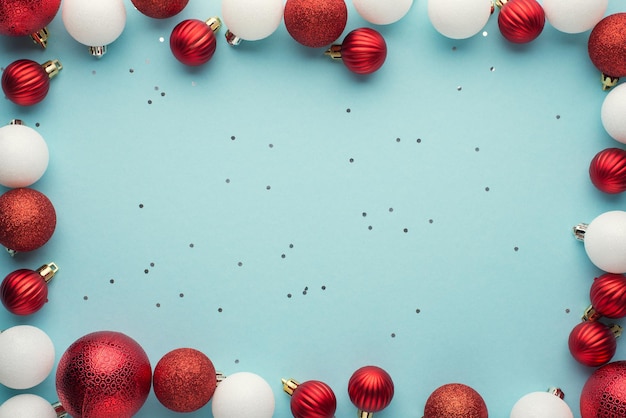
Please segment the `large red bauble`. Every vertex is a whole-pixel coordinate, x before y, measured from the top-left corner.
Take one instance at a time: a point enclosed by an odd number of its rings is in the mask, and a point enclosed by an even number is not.
[[[384,64],[387,54],[387,48],[386,43],[382,35],[374,29],[368,28],[361,28],[351,31],[344,39],[341,46],[341,58],[343,62],[350,71],[359,74],[369,74],[378,70]]]
[[[331,388],[323,382],[314,380],[310,380],[298,385],[292,395],[290,404],[292,415],[296,418],[332,418],[335,414],[337,403],[335,395]]]
[[[589,171],[591,182],[600,190],[606,193],[615,194],[620,193],[626,190],[626,151],[618,148],[608,148],[598,153],[592,160],[590,164]]]
[[[349,381],[348,386],[348,392],[350,400],[360,411],[372,413],[377,412],[387,407],[393,398],[394,392],[394,384],[389,374],[381,368],[376,366],[365,366],[354,372]]]
[[[569,348],[572,355],[577,361],[584,365],[591,367],[598,367],[610,361],[615,354],[617,345],[616,341],[616,337],[612,330],[605,324],[595,321],[585,321],[574,327],[570,334],[568,342]]]
[[[626,276],[621,274],[605,273],[593,281],[590,291],[590,299],[593,307],[598,314],[607,318],[616,319],[626,317]]]
[[[62,0],[3,0],[0,6],[0,34],[12,36],[21,36],[30,35],[42,29],[50,23],[58,12]]]
[[[581,418],[621,418],[626,416],[626,361],[616,361],[603,366],[596,370],[589,378],[583,387],[580,399]]]
[[[501,33],[507,40],[513,43],[527,43],[537,38],[541,33],[545,24],[545,13],[541,5],[535,0],[509,0],[501,8],[498,18],[498,25]]]
[[[41,64],[31,60],[25,59],[20,59],[9,64],[5,69],[2,75],[1,82],[2,88],[7,98],[17,104],[24,106],[29,106],[38,103],[44,99],[49,91],[50,81],[50,77]]]
[[[142,13],[148,17],[160,19],[168,18],[174,16],[182,11],[187,5],[189,0],[132,0],[133,5]]]
[[[453,383],[444,385],[436,389],[429,397],[426,401],[423,418],[488,418],[488,412],[486,404],[480,394],[472,388],[466,385],[457,383]]]
[[[169,352],[160,359],[154,369],[153,382],[154,391],[157,398],[165,407],[176,412],[192,412],[204,406],[212,397],[217,385],[216,371],[212,362],[206,355],[199,351],[191,348],[180,348]]]
[[[3,305],[12,313],[18,315],[29,315],[34,313],[41,309],[47,301],[48,291],[47,283],[51,280],[57,270],[56,265],[55,264],[45,265],[36,271],[28,269],[20,269],[8,274],[0,285],[0,297]]]
[[[599,21],[591,32],[588,41],[588,53],[591,60],[597,69],[607,76],[616,78],[626,76],[626,13],[617,13],[608,16]]]
[[[100,331],[83,336],[73,343],[64,353],[59,362],[56,375],[56,387],[60,402],[68,413],[75,418],[131,418],[142,406],[150,393],[152,372],[148,357],[139,344],[131,338],[122,333],[110,331]]]
[[[56,226],[56,212],[50,200],[43,194],[33,189],[25,188],[16,188],[8,191],[0,196],[0,244],[11,250],[18,252],[32,251],[42,246],[51,238]]]
[[[181,22],[173,28],[170,38],[170,47],[173,54],[179,61],[186,65],[193,66],[201,65],[209,61],[212,57],[216,49],[216,39],[213,29],[205,22],[195,19],[189,19]]]
[[[305,46],[310,47],[323,47],[329,45],[339,38],[345,28],[347,21],[347,7],[344,0],[287,0],[284,11],[284,20],[287,31],[296,41]]]

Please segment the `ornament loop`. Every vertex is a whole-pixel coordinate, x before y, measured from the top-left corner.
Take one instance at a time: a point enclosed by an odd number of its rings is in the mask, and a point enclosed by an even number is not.
[[[297,389],[300,384],[295,380],[291,378],[289,380],[283,379],[281,379],[282,385],[283,383],[283,388],[284,392],[288,394],[290,396],[292,396],[295,390]]]
[[[585,223],[581,223],[573,227],[573,233],[575,237],[578,241],[584,241],[584,237],[587,229],[589,225]]]
[[[38,269],[36,270],[38,274],[40,274],[45,281],[47,283],[51,281],[54,276],[58,271],[58,266],[53,262],[48,263],[42,266]]]
[[[611,89],[612,87],[616,86],[619,80],[619,77],[615,77],[607,75],[603,73],[601,73],[601,77],[602,89],[603,91],[607,91]]]
[[[106,54],[107,50],[107,49],[106,45],[102,46],[90,46],[88,49],[90,54],[95,57],[97,58],[101,58]]]
[[[557,387],[550,387],[548,390],[549,393],[553,395],[558,397],[563,400],[565,396],[564,392],[559,388]]]
[[[599,313],[597,311],[593,306],[594,305],[589,305],[589,306],[584,312],[582,318],[583,321],[588,321],[592,322],[597,320],[603,316]]]
[[[342,49],[342,45],[338,44],[333,44],[325,51],[325,55],[326,55],[332,58],[338,60],[342,58],[341,49]]]
[[[30,35],[30,36],[34,43],[40,45],[44,50],[47,46],[47,42],[49,35],[49,34],[46,26],[38,31]]]
[[[55,59],[56,60],[52,60],[46,61],[43,65],[42,63],[42,67],[48,75],[49,78],[52,78],[59,74],[59,72],[64,68],[59,60]]]

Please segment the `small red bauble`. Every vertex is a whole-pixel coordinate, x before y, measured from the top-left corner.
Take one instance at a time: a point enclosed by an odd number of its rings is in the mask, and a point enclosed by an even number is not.
[[[64,353],[59,362],[56,374],[56,388],[59,399],[65,410],[74,418],[130,418],[143,406],[150,392],[152,372],[148,357],[139,344],[131,338],[122,333],[110,331],[100,331],[83,336],[74,342]]]
[[[200,351],[190,348],[180,348],[169,352],[161,358],[155,367],[153,378],[153,386],[156,397],[166,408],[176,412],[192,412],[199,409],[209,402],[215,390],[217,383],[216,372],[213,364],[209,358]]]
[[[348,386],[348,392],[350,400],[358,409],[360,418],[368,418],[376,412],[380,411],[389,405],[394,395],[394,384],[389,374],[381,368],[376,366],[365,366],[354,372],[349,381]]]
[[[603,366],[598,369],[589,377],[582,390],[580,398],[580,409],[582,418],[621,418],[626,416],[626,361],[616,361]]]
[[[541,33],[545,24],[545,13],[541,5],[535,0],[508,0],[502,6],[498,18],[498,26],[504,38],[513,43],[527,43],[537,38]]]
[[[486,404],[480,394],[472,388],[466,385],[457,383],[453,383],[444,385],[436,389],[429,397],[426,401],[423,418],[488,418],[488,412]]]
[[[284,20],[287,31],[296,41],[305,46],[314,48],[327,46],[339,38],[345,28],[347,21],[347,7],[344,0],[287,0],[284,11]]]
[[[572,355],[579,363],[591,367],[598,367],[610,361],[615,354],[617,345],[615,332],[605,324],[595,321],[585,321],[574,327],[570,334],[568,342],[569,348]]]
[[[174,16],[182,11],[187,5],[189,0],[131,0],[134,6],[143,14],[151,18],[162,19],[168,18]]]
[[[28,269],[20,269],[8,274],[0,285],[0,296],[3,306],[12,313],[18,315],[29,315],[34,313],[41,309],[47,301],[48,291],[47,283],[54,277],[59,268],[53,263],[49,263],[41,267],[36,271]]]
[[[618,148],[608,148],[598,153],[592,160],[590,164],[589,171],[591,182],[600,190],[606,193],[615,194],[620,193],[626,190],[626,151]]]
[[[336,59],[341,59],[347,68],[351,71],[357,74],[369,74],[375,72],[383,65],[387,55],[387,48],[386,43],[382,35],[374,29],[366,28],[360,28],[352,31],[345,37],[341,45],[332,45],[325,53]]]
[[[9,100],[19,105],[28,106],[41,102],[46,96],[49,90],[50,79],[57,75],[63,67],[58,60],[48,61],[42,65],[34,61],[26,59],[22,59],[13,62],[6,67],[3,73],[1,80],[2,89]]]
[[[282,379],[284,391],[291,396],[291,400],[290,404],[292,415],[296,418],[333,418],[335,414],[337,403],[335,395],[331,388],[323,382],[315,380],[307,381],[303,383],[299,383],[292,379],[288,380]]]
[[[0,35],[19,36],[32,35],[40,31],[52,21],[60,8],[61,0],[3,0],[0,10]],[[33,37],[41,46],[45,47],[47,36],[39,34]]]
[[[215,33],[221,25],[219,18],[211,18],[205,22],[195,19],[184,20],[174,27],[170,37],[170,47],[174,56],[183,64],[191,66],[199,66],[209,61],[212,57],[216,49],[216,40]]]
[[[626,76],[626,13],[618,13],[607,16],[598,22],[591,32],[588,41],[588,53],[593,65],[606,76],[615,78]]]
[[[44,245],[53,235],[56,225],[56,213],[54,207],[50,201],[44,194],[33,189],[25,188],[16,188],[8,191],[0,196],[0,243],[12,252],[25,252],[34,250]]]
[[[621,274],[605,273],[594,280],[590,290],[590,298],[593,308],[598,315],[613,319],[626,317],[626,276]]]

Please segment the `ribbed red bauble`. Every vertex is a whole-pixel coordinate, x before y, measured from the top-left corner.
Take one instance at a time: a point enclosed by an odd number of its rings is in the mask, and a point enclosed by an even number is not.
[[[620,193],[626,190],[626,151],[618,148],[608,148],[598,153],[592,160],[590,164],[589,171],[591,182],[600,190],[606,193],[615,194]]]
[[[134,6],[143,14],[151,18],[162,19],[168,18],[174,16],[182,11],[188,4],[189,0],[131,0]]]
[[[296,41],[305,46],[314,48],[328,46],[340,37],[347,23],[347,7],[344,0],[287,0],[284,11],[284,20],[287,31]]]
[[[620,334],[616,334],[612,328],[602,323],[595,321],[585,321],[574,327],[569,336],[568,345],[572,356],[581,364],[591,367],[597,367],[609,362],[615,354],[617,346],[616,337]]]
[[[20,59],[9,64],[5,69],[2,75],[1,82],[2,88],[7,98],[17,104],[24,106],[29,106],[40,102],[45,98],[48,93],[50,84],[50,79],[57,75],[63,67],[58,60],[51,60],[41,64],[31,60],[25,59]]]
[[[171,351],[164,355],[155,366],[153,378],[153,386],[156,397],[165,407],[176,412],[192,412],[199,409],[209,402],[217,386],[216,372],[213,364],[207,356],[198,350],[190,348],[180,348]]]
[[[387,54],[387,45],[382,35],[374,29],[368,28],[359,28],[350,32],[344,39],[341,45],[332,45],[325,53],[335,59],[341,59],[347,68],[351,71],[357,74],[370,74],[378,70],[384,64]]]
[[[623,274],[605,273],[593,281],[590,291],[590,298],[593,308],[598,315],[613,319],[626,317],[626,278]]]
[[[333,418],[335,414],[337,403],[335,395],[331,388],[325,383],[320,381],[314,380],[307,381],[303,383],[299,383],[292,379],[287,380],[283,379],[283,390],[292,397],[290,404],[292,415],[296,418]]]
[[[54,19],[60,7],[61,0],[3,0],[0,10],[0,35],[18,36],[33,35],[42,30]],[[32,37],[41,47],[46,47],[47,34],[42,33]]]
[[[390,404],[394,394],[394,384],[391,377],[386,371],[379,367],[375,366],[365,366],[354,372],[349,381],[348,386],[348,392],[350,400],[358,409],[360,418],[370,418],[374,413],[382,410]]]
[[[205,22],[195,19],[184,20],[173,28],[170,38],[170,47],[173,54],[181,63],[191,66],[199,66],[209,61],[212,57],[216,49],[216,41],[215,32],[221,27],[221,21],[217,18],[210,18]]]
[[[626,361],[616,361],[603,366],[598,369],[589,377],[582,390],[580,398],[580,409],[582,418],[620,418],[626,416]]]
[[[100,331],[83,336],[74,342],[64,353],[59,362],[56,374],[56,387],[60,402],[68,413],[75,418],[131,418],[144,404],[150,392],[152,373],[150,362],[145,352],[137,342],[123,333],[111,331]]]
[[[475,390],[469,386],[457,383],[450,383],[442,386],[433,391],[427,400],[425,406],[423,418],[488,418],[488,412],[486,404],[480,394]]]
[[[588,43],[588,53],[593,65],[606,76],[616,78],[626,76],[626,13],[616,13],[603,18],[592,30],[589,36]]]
[[[545,25],[545,13],[541,5],[535,0],[510,0],[506,1],[501,1],[502,5],[498,18],[498,26],[504,38],[513,43],[527,43],[532,41],[540,35]]]
[[[52,262],[41,267],[35,271],[28,269],[20,269],[8,274],[0,285],[0,296],[2,303],[9,312],[18,315],[29,315],[34,313],[41,309],[47,301],[48,291],[47,283],[54,277],[59,268]]]

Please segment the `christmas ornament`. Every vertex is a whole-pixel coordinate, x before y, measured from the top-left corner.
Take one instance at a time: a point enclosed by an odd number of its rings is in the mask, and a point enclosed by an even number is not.
[[[573,418],[573,414],[570,408],[563,400],[563,393],[558,389],[546,392],[533,392],[525,395],[515,403],[510,414],[510,418]]]
[[[238,45],[242,40],[253,41],[264,39],[272,34],[276,31],[282,20],[284,8],[282,0],[222,0],[222,15],[224,22],[228,29],[225,35],[227,42],[231,45]]]
[[[184,20],[173,28],[170,38],[170,47],[173,54],[180,62],[186,65],[193,66],[201,65],[209,61],[212,57],[216,48],[216,41],[215,34],[219,29],[221,25],[221,21],[217,17],[213,17],[204,22],[199,20],[193,19]]]
[[[4,0],[0,6],[0,34],[11,36],[21,36],[30,35],[34,42],[45,48],[47,47],[48,32],[46,27],[53,19],[57,13],[61,4],[61,0]]]
[[[388,0],[383,2],[378,0],[353,0],[353,4],[356,10],[362,18],[373,24],[384,25],[395,23],[406,15],[410,9],[413,3],[413,0]]]
[[[325,53],[334,59],[341,59],[347,68],[351,71],[357,74],[370,74],[378,70],[383,64],[386,58],[387,52],[387,47],[384,39],[380,33],[373,29],[369,28],[360,28],[352,31],[345,37],[342,44],[336,44],[331,46]]]
[[[590,290],[591,307],[586,311],[584,319],[593,321],[603,316],[608,318],[615,319],[626,317],[626,277],[621,274],[605,273],[601,277],[595,278]]]
[[[56,407],[41,397],[33,394],[20,394],[6,400],[0,407],[0,418],[64,418],[68,416],[60,406]]]
[[[142,407],[150,392],[152,373],[150,362],[145,352],[136,341],[122,333],[110,331],[101,331],[85,335],[69,346],[60,359],[56,374],[56,387],[60,402],[69,414],[75,418],[107,418],[111,417],[130,418]]]
[[[591,182],[600,190],[606,193],[614,194],[623,192],[626,188],[626,151],[616,148],[608,148],[598,153],[592,160],[590,164],[589,171]]]
[[[176,412],[191,412],[201,408],[211,399],[217,384],[216,372],[212,362],[206,355],[199,351],[191,348],[180,348],[169,352],[161,358],[155,367],[153,378],[153,386],[156,397],[165,407]]]
[[[424,414],[423,418],[488,418],[488,412],[486,404],[480,394],[470,387],[466,385],[457,383],[452,383],[441,386],[431,393],[425,404]]]
[[[0,333],[0,383],[12,389],[29,389],[43,382],[49,375],[54,365],[55,359],[55,352],[53,344],[48,335],[40,329],[29,325],[19,325],[10,328]]]
[[[18,252],[25,252],[34,250],[41,247],[51,238],[56,226],[56,212],[50,200],[43,194],[35,190],[27,188],[16,188],[8,191],[0,196],[0,244],[6,247],[12,255]]]
[[[274,395],[270,386],[263,378],[253,373],[245,372],[240,372],[228,376],[220,383],[215,391],[212,402],[212,411],[214,418],[247,418],[251,417],[260,418],[270,418],[273,416],[275,405]]]
[[[354,372],[349,381],[348,386],[348,392],[350,400],[357,408],[359,418],[371,418],[375,412],[381,411],[388,406],[392,399],[394,394],[394,384],[389,374],[381,368],[376,366],[365,366]]]
[[[428,0],[428,14],[430,21],[436,30],[442,35],[452,39],[465,39],[473,36],[482,30],[485,26],[492,12],[492,0]]]
[[[623,417],[626,412],[626,361],[616,361],[603,366],[594,371],[585,384],[580,397],[580,410],[582,418],[600,418],[598,417],[616,418]]]
[[[19,269],[14,271],[6,276],[0,285],[0,298],[5,308],[14,314],[19,315],[30,315],[40,310],[47,301],[48,289],[47,285],[57,272],[58,268],[53,262],[42,266],[35,271],[28,269]]]
[[[608,5],[608,0],[543,0],[543,7],[548,22],[556,29],[562,32],[572,34],[584,32],[593,28],[603,17]]]
[[[591,262],[605,272],[614,273],[626,273],[626,212],[622,211],[608,211],[598,216],[588,224],[582,223],[572,228],[577,239],[584,242],[585,250]]]
[[[47,145],[44,139],[37,131],[24,125],[21,120],[13,120],[11,124],[0,128],[0,184],[6,187],[13,188],[27,187],[38,181],[43,175],[48,167],[49,159],[49,153]]]
[[[173,17],[182,11],[188,4],[189,0],[131,0],[134,6],[143,14],[151,18],[162,19]]]
[[[333,418],[336,410],[337,404],[335,394],[329,386],[321,381],[313,380],[300,383],[292,379],[286,380],[282,378],[283,390],[292,397],[290,404],[292,415],[296,418]]]
[[[284,11],[284,17],[286,29],[293,39],[305,46],[314,48],[326,46],[337,40],[344,30],[347,23],[347,8],[344,0],[287,0]]]
[[[545,24],[545,14],[543,9],[539,3],[535,0],[497,0],[496,4],[501,8],[498,18],[498,24],[500,31],[504,38],[513,43],[527,43],[537,38],[541,33]]]
[[[604,99],[601,109],[601,117],[602,123],[607,133],[615,140],[622,143],[626,143],[626,120],[623,116],[626,112],[626,84],[621,84],[610,91]]]
[[[621,335],[622,328],[616,325],[610,327],[602,323],[595,321],[585,321],[574,327],[569,336],[568,345],[572,356],[581,364],[591,367],[598,367],[610,361],[615,354],[617,345],[615,339]]]
[[[626,13],[616,13],[603,18],[592,30],[588,40],[588,53],[591,60],[594,65],[602,74],[602,79],[603,89],[606,90],[614,86],[620,77],[626,75]]]
[[[68,32],[76,41],[89,47],[90,55],[100,58],[107,52],[107,45],[113,42],[120,36],[124,29],[126,22],[126,11],[123,0],[64,0],[62,10],[62,20]]]
[[[46,96],[49,90],[50,83],[50,79],[56,76],[63,67],[58,60],[51,60],[41,64],[31,60],[26,59],[22,59],[13,62],[6,67],[2,75],[1,82],[2,88],[7,98],[18,105],[27,106],[33,105],[42,101]]]

